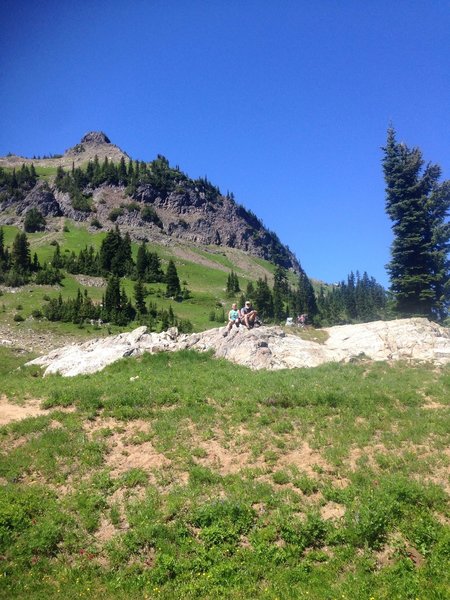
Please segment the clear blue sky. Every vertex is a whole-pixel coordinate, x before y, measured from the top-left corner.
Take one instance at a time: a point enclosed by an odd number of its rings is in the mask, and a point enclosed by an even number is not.
[[[384,212],[384,185],[380,163],[388,125],[392,121],[400,139],[423,150],[425,159],[441,164],[444,178],[450,178],[450,2],[437,0],[319,0],[315,1],[255,0],[144,0],[130,1],[3,0],[0,27],[0,156],[12,151],[25,156],[62,152],[91,130],[103,130],[112,141],[135,158],[151,161],[159,152],[192,177],[206,176],[224,192],[233,191],[236,200],[252,210],[295,252],[309,276],[331,282],[345,278],[350,271],[365,270],[386,286],[388,282],[384,266],[389,261],[390,224]]]

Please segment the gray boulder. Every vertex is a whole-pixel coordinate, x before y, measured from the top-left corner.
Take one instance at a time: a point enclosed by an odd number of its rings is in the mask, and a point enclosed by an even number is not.
[[[183,349],[193,349],[201,352],[213,351],[215,355],[252,369],[264,369],[275,370],[289,368],[314,367],[327,362],[346,362],[362,357],[373,360],[427,361],[440,365],[448,364],[450,360],[450,330],[421,318],[333,327],[326,329],[329,338],[322,344],[317,342],[304,340],[295,335],[287,334],[279,327],[262,327],[249,330],[243,327],[233,329],[227,337],[223,337],[224,328],[218,328],[195,334],[179,334],[176,327],[160,334],[146,332],[146,327],[140,327],[132,332],[63,347],[28,363],[45,367],[44,375],[59,373],[65,376],[93,373],[124,357],[140,355],[145,352],[177,351]]]

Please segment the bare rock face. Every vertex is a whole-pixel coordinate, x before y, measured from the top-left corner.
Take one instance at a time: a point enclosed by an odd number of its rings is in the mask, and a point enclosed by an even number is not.
[[[363,357],[374,360],[428,361],[441,365],[450,363],[450,330],[420,318],[384,322],[380,321],[366,324],[334,327],[326,329],[329,336],[324,344],[304,340],[295,335],[287,334],[279,327],[262,327],[249,330],[243,327],[233,329],[227,337],[223,337],[223,328],[188,335],[179,334],[175,327],[160,334],[148,333],[145,326],[131,332],[61,348],[28,363],[46,367],[44,375],[59,373],[65,376],[93,373],[124,357],[140,355],[144,352],[176,351],[183,349],[194,349],[198,351],[213,351],[215,355],[252,369],[264,369],[275,370],[289,368],[314,367],[327,362],[346,362]]]
[[[81,140],[82,145],[83,143],[90,144],[88,143],[99,144],[110,144],[111,142],[109,138],[107,137],[105,133],[101,132],[97,132],[93,131],[95,132],[90,132],[85,135]]]
[[[62,216],[63,213],[59,204],[49,186],[44,182],[38,182],[35,186],[17,206],[16,211],[19,215],[27,212],[32,208],[36,208],[45,217],[53,217]]]

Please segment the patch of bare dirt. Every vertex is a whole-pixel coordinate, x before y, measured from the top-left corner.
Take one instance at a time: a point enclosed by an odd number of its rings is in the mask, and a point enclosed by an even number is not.
[[[345,512],[345,507],[339,504],[330,501],[322,507],[321,507],[320,511],[321,517],[325,520],[339,520],[344,516]]]
[[[0,425],[5,425],[9,423],[31,417],[35,417],[48,414],[48,411],[40,408],[40,400],[29,400],[26,404],[22,405],[14,404],[9,401],[6,396],[0,396]]]
[[[117,531],[116,527],[107,519],[103,516],[102,516],[99,528],[96,531],[94,536],[99,543],[103,544],[109,541],[116,535]]]
[[[437,410],[444,409],[448,408],[448,406],[435,401],[434,401],[430,399],[426,401],[426,402],[422,407],[423,409],[428,410]]]
[[[109,429],[112,433],[104,438],[109,449],[106,458],[106,465],[111,468],[111,476],[116,477],[133,468],[140,468],[147,472],[154,481],[153,471],[170,465],[171,461],[162,454],[156,451],[150,441],[139,442],[139,435],[149,433],[150,427],[149,423],[143,420],[138,420],[124,424],[113,419],[96,419],[95,421],[87,422],[85,428],[88,434],[92,435],[96,432]]]
[[[278,461],[278,466],[287,467],[291,465],[294,466],[304,473],[313,478],[317,478],[318,476],[316,469],[318,468],[322,471],[329,472],[333,471],[333,469],[322,456],[319,452],[311,448],[307,441],[303,441],[299,447],[281,456]]]
[[[352,471],[356,471],[358,467],[358,463],[363,456],[366,459],[369,467],[374,470],[378,470],[378,466],[375,459],[375,454],[382,454],[386,455],[389,453],[386,447],[383,444],[379,443],[370,446],[366,446],[362,448],[358,447],[353,447],[350,451],[348,458],[343,463]]]
[[[263,467],[264,463],[262,459],[253,460],[249,451],[240,451],[236,449],[226,448],[218,441],[213,439],[206,441],[200,441],[197,445],[206,452],[206,456],[202,458],[196,458],[196,462],[204,466],[214,469],[224,476],[230,474],[235,474],[245,468],[253,467]]]
[[[384,546],[374,554],[377,564],[377,568],[380,569],[391,566],[396,563],[398,559],[402,556],[409,558],[416,567],[421,567],[424,563],[424,558],[420,552],[399,535],[395,534],[389,538]]]
[[[194,251],[184,246],[177,246],[172,247],[173,254],[181,259],[196,263],[209,268],[221,270],[225,272],[229,272],[229,268],[226,267],[217,262],[208,259],[201,254]]]
[[[22,354],[26,352],[31,352],[39,354],[45,354],[55,349],[75,343],[80,342],[82,338],[71,335],[61,335],[54,332],[40,331],[35,331],[29,325],[27,320],[22,323],[16,324],[0,323],[0,345],[6,346],[15,350]]]

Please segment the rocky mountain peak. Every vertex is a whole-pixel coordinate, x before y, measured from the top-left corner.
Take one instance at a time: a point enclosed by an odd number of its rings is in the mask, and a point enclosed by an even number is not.
[[[81,139],[80,144],[111,144],[111,142],[104,132],[98,131],[93,131],[88,133]]]

